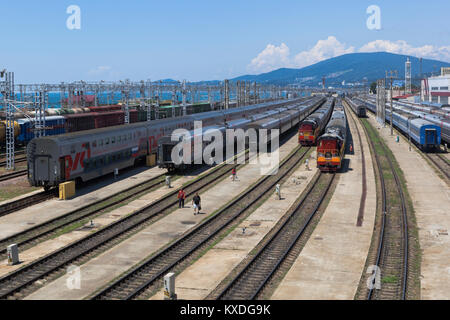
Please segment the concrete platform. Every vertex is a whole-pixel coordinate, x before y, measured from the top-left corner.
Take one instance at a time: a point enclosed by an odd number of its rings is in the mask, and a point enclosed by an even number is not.
[[[339,173],[339,180],[335,191],[320,221],[299,256],[274,293],[271,299],[278,300],[322,300],[353,299],[360,281],[370,245],[373,230],[376,211],[376,185],[369,147],[362,127],[360,127],[366,162],[367,195],[364,213],[364,220],[361,227],[356,226],[362,190],[362,177],[361,150],[356,130],[349,118],[349,123],[353,138],[354,154],[347,154],[345,158],[350,160],[348,172]]]
[[[108,178],[96,185],[87,187],[77,193],[77,197],[69,200],[63,201],[56,199],[49,200],[23,209],[8,215],[0,217],[0,240],[28,229],[37,224],[42,223],[51,219],[62,215],[75,209],[103,198],[113,193],[119,192],[127,188],[149,179],[165,172],[164,170],[155,167],[153,168],[136,171],[137,170],[131,170],[123,174],[119,180]]]
[[[176,290],[178,299],[203,299],[216,288],[219,284],[242,260],[246,258],[251,251],[266,235],[271,230],[304,190],[318,169],[316,168],[306,172],[303,164],[301,167],[297,169],[281,187],[282,201],[277,199],[275,193],[265,202],[243,221],[239,226],[197,261],[176,277]],[[155,300],[164,299],[163,290],[151,297],[151,300]],[[245,228],[245,234],[241,231]],[[310,159],[311,164],[314,159]]]
[[[4,275],[17,269],[41,257],[57,250],[86,236],[87,234],[95,232],[102,228],[115,222],[125,216],[130,214],[163,197],[174,190],[174,188],[178,188],[189,181],[195,178],[195,176],[186,175],[176,180],[171,183],[172,188],[170,189],[165,186],[159,188],[125,205],[98,217],[93,220],[93,228],[89,223],[84,227],[64,234],[58,237],[43,242],[27,250],[20,253],[21,264],[12,266],[8,265],[6,260],[2,261],[0,265],[0,276]]]
[[[450,192],[449,188],[422,156],[413,148],[409,152],[408,141],[400,135],[400,143],[395,142],[396,135],[390,137],[390,127],[386,126],[378,131],[392,151],[404,174],[409,194],[413,202],[419,233],[419,241],[422,252],[421,275],[421,299],[431,300],[440,299],[450,299],[450,238],[449,234],[450,228]],[[376,125],[374,118],[371,114],[370,118],[371,124]]]
[[[210,214],[231,200],[260,178],[260,166],[248,164],[239,171],[237,175],[241,181],[232,182],[228,178],[216,185],[201,195],[202,201],[202,214],[194,216],[190,202],[186,208],[176,210],[171,214],[161,219],[137,234],[124,241],[106,252],[80,266],[81,272],[81,288],[77,290],[71,290],[66,287],[67,274],[61,277],[27,297],[27,299],[81,299],[85,298],[101,287],[105,285],[124,272],[171,241],[177,238],[200,222]],[[295,135],[280,148],[280,159],[287,155],[297,144]]]

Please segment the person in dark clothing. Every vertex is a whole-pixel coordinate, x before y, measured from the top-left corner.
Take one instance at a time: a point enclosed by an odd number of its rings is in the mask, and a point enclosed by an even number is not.
[[[183,189],[180,189],[179,193],[178,191],[179,208],[184,208],[184,202],[186,195]]]
[[[197,192],[193,198],[192,202],[194,209],[194,215],[197,215],[195,214],[200,213],[201,207],[201,199],[198,193]]]

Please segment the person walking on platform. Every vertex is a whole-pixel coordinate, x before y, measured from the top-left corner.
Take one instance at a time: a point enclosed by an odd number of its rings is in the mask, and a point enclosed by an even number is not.
[[[179,194],[178,192],[179,208],[184,208],[184,202],[186,195],[183,189],[180,189]]]
[[[194,215],[199,214],[201,209],[201,199],[198,193],[197,192],[193,198],[192,202],[194,209]]]
[[[235,166],[232,170],[232,181],[235,181],[236,177],[236,170]]]
[[[281,195],[280,184],[277,184],[275,190],[278,197],[278,200],[281,200]]]

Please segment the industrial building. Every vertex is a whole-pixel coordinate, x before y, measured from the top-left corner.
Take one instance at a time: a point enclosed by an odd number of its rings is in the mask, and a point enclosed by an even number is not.
[[[450,90],[449,91],[450,83],[450,67],[442,67],[441,70],[441,75],[428,78],[421,80],[421,91],[422,101],[426,101],[435,103],[439,103],[444,105],[449,104]]]

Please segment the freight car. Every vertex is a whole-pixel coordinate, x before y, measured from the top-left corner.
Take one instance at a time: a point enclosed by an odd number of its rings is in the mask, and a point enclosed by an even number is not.
[[[29,119],[19,119],[17,120],[20,129],[20,133],[17,137],[18,143],[24,145],[35,137],[35,118]],[[61,116],[50,116],[45,118],[45,122],[44,129],[47,135],[52,135],[61,134],[65,133],[65,118]]]
[[[69,180],[85,181],[111,173],[115,168],[120,169],[133,165],[137,160],[157,151],[158,141],[161,137],[171,134],[176,128],[183,128],[189,130],[194,130],[194,120],[202,119],[204,127],[220,123],[225,123],[225,117],[221,111],[196,114],[184,117],[164,119],[83,131],[79,132],[70,132],[66,134],[36,138],[30,141],[27,148],[28,181],[33,186],[42,186],[47,189]],[[277,107],[296,103],[297,99],[292,101],[275,102],[267,104],[262,104],[262,108]],[[230,119],[240,119],[243,110],[235,110],[236,114],[229,115]],[[72,117],[80,117],[84,114],[72,115]],[[76,118],[79,122],[83,118]]]
[[[323,134],[317,140],[317,167],[323,172],[335,172],[341,169],[344,157],[347,134],[347,121],[345,112],[341,101],[338,101],[335,106],[332,114]]]
[[[301,123],[298,133],[298,140],[300,144],[305,146],[310,145],[315,145],[318,137],[327,123],[329,119],[333,109],[334,103],[334,98],[328,98],[326,103],[305,119]]]

